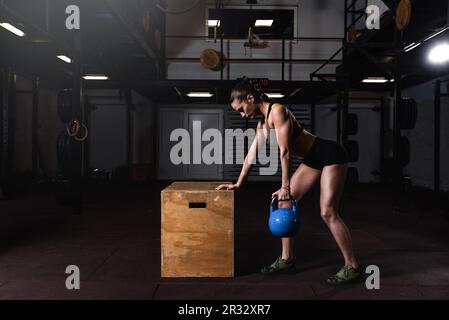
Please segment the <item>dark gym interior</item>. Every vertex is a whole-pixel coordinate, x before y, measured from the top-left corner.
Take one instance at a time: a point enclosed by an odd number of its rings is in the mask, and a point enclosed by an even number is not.
[[[218,300],[449,299],[449,127],[449,0],[272,0],[0,0],[0,300],[61,299]],[[234,191],[207,190],[208,200],[196,200],[206,182],[237,183],[243,164],[205,161],[205,131],[211,129],[224,137],[227,130],[256,128],[258,121],[231,109],[230,91],[245,78],[274,102],[285,106],[308,133],[343,145],[348,155],[346,178],[338,212],[350,233],[361,276],[347,285],[329,285],[325,280],[345,264],[338,245],[322,217],[319,183],[314,185],[298,202],[299,232],[294,238],[294,272],[266,275],[259,271],[280,255],[281,243],[268,226],[272,193],[281,188],[282,168],[280,161],[272,174],[259,174],[266,164],[255,163],[244,184]],[[173,162],[173,151],[178,141],[172,135],[178,128],[187,133],[193,146],[188,164]],[[242,148],[214,149],[214,156],[223,159],[230,155],[233,160],[249,152],[248,141]],[[218,273],[227,252],[231,260],[226,277]],[[200,149],[195,149],[195,123],[201,123]],[[303,165],[301,160],[291,160],[291,174]],[[208,212],[198,224],[193,216],[199,212]],[[187,183],[185,189],[169,189],[175,183]],[[195,260],[201,250],[212,255]],[[179,207],[185,196],[190,206]]]

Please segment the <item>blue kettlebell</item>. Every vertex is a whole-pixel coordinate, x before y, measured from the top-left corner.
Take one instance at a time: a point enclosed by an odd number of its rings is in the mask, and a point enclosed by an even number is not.
[[[292,208],[278,208],[278,199],[274,196],[270,205],[270,215],[268,224],[269,228],[273,235],[280,237],[291,237],[296,235],[299,229],[300,223],[299,217],[297,215],[297,206],[294,200],[291,198],[292,204]],[[276,210],[274,206],[276,202]]]

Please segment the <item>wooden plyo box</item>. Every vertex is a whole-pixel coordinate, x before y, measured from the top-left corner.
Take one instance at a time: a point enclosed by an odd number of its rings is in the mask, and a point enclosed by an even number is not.
[[[234,192],[224,190],[216,191],[216,187],[224,182],[175,182],[161,192],[161,277],[234,277]]]

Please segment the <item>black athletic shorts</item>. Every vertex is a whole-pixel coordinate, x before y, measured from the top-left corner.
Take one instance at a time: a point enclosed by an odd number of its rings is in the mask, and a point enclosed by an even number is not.
[[[340,144],[334,141],[323,139],[317,137],[314,142],[311,148],[305,157],[302,162],[306,165],[315,169],[322,170],[324,166],[327,166],[335,164],[344,164],[348,162],[348,158],[347,153],[344,147]]]

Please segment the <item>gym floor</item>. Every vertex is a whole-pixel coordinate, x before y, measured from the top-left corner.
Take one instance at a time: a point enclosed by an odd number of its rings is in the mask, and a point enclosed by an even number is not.
[[[293,309],[277,308],[289,313],[306,314],[297,300],[449,300],[449,44],[449,0],[133,0],[0,0],[0,300],[145,300],[145,312],[158,314],[157,307],[167,305],[165,317],[203,314],[176,311],[179,304],[243,304],[260,301],[273,305],[273,312],[265,315],[278,320],[276,306],[293,299]],[[306,167],[324,168],[321,176],[326,224],[320,216],[318,185],[299,202],[300,230],[294,241],[295,273],[268,275],[259,272],[281,257],[281,242],[269,221],[271,197],[275,191],[281,201],[300,179],[306,185],[318,172]],[[362,276],[352,269],[354,260],[341,224],[334,223],[335,214],[339,214],[349,229]],[[238,191],[218,190],[209,182],[236,184]],[[337,209],[344,173],[342,164],[347,164],[346,186],[338,213]],[[337,308],[314,308],[317,312],[349,313],[339,304]],[[272,216],[281,232],[291,226],[291,222]],[[340,271],[334,282],[356,281],[335,287],[325,282]],[[345,249],[346,266],[337,242]],[[301,162],[301,172],[289,179]],[[293,269],[287,262],[278,269]],[[251,130],[262,127],[264,135]]]
[[[49,192],[31,192],[0,203],[0,299],[271,299],[446,299],[449,295],[449,224],[447,211],[436,209],[435,200],[423,194],[411,195],[407,207],[395,208],[392,204],[393,197],[389,189],[378,185],[360,185],[355,188],[348,187],[343,198],[341,214],[352,233],[355,251],[363,266],[376,265],[380,271],[380,290],[367,290],[363,281],[341,287],[330,287],[323,281],[341,267],[342,260],[332,236],[319,216],[317,201],[318,190],[311,191],[301,203],[302,224],[300,234],[296,237],[297,272],[293,274],[265,276],[258,273],[259,268],[273,261],[280,253],[280,242],[269,233],[266,223],[269,208],[261,201],[255,202],[250,199],[270,196],[276,185],[269,183],[247,184],[235,197],[235,277],[230,279],[204,278],[161,279],[160,271],[160,192],[168,183],[160,183],[152,186],[139,186],[130,188],[112,187],[108,190],[86,193],[82,214],[73,214],[72,208],[58,205]],[[81,289],[69,291],[65,286],[65,268],[73,263],[80,267]]]

